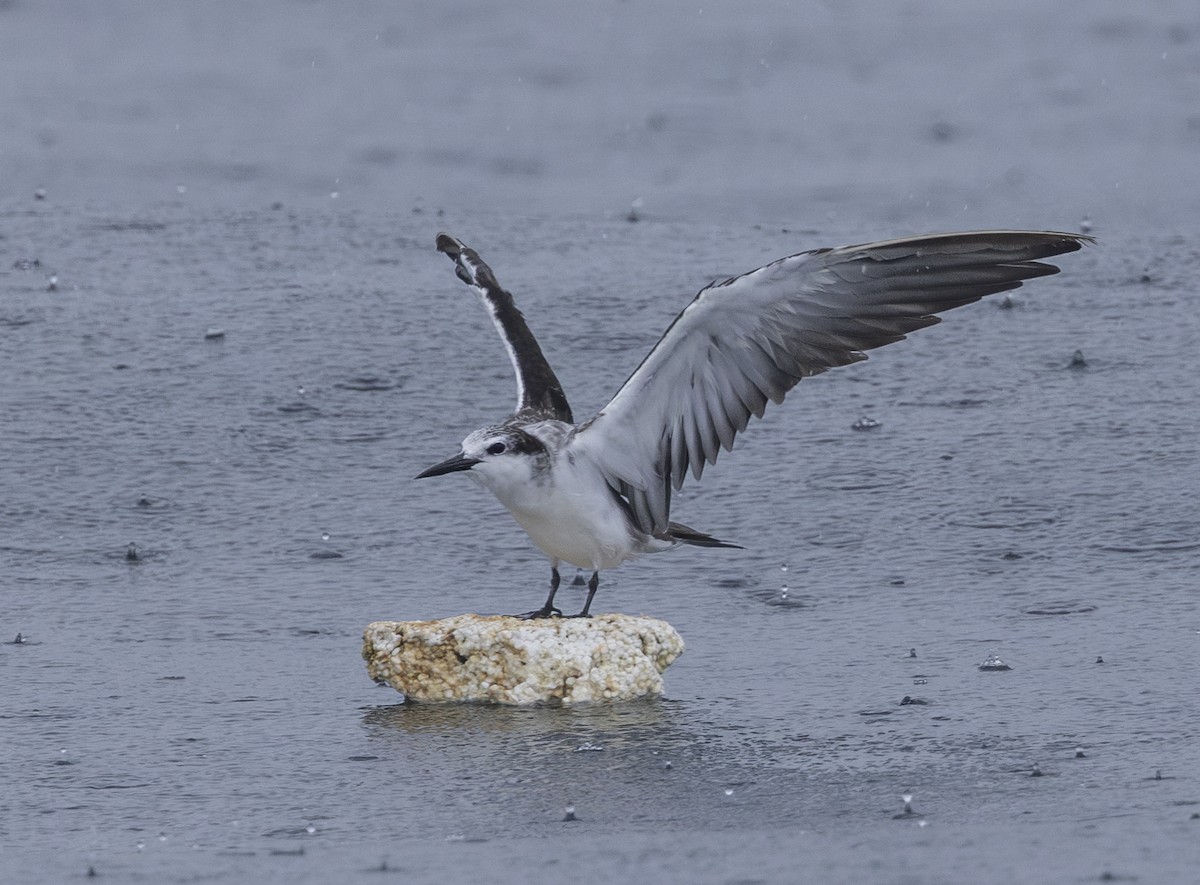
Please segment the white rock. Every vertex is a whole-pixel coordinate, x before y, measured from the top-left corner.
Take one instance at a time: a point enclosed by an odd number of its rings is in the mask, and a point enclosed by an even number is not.
[[[586,619],[562,618],[527,620],[504,616],[466,614],[440,620],[372,623],[365,629],[363,652],[369,676],[402,692],[409,700],[480,701],[503,704],[563,703],[634,698],[663,692],[662,672],[685,650],[681,637],[667,622],[655,618],[606,613]]]

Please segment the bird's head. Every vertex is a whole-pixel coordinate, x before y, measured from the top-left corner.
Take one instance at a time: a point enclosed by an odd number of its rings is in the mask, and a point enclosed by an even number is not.
[[[531,482],[539,466],[548,456],[546,446],[536,437],[520,428],[500,425],[487,427],[475,431],[464,439],[460,453],[421,472],[416,478],[425,478],[468,470],[473,478],[495,492]]]

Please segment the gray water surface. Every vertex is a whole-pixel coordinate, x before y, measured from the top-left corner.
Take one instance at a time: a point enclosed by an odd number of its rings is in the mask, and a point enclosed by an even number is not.
[[[49,293],[37,271],[3,270],[9,297],[2,361],[13,369],[7,385],[5,539],[5,841],[31,852],[67,845],[72,862],[131,869],[156,850],[269,853],[360,844],[371,860],[403,857],[395,841],[556,837],[568,803],[582,820],[569,834],[845,828],[891,821],[907,792],[932,822],[1104,821],[1115,815],[1186,821],[1195,794],[1195,742],[1196,414],[1190,408],[1197,320],[1175,285],[1129,279],[1104,248],[1063,258],[1068,272],[1020,291],[1011,310],[985,301],[857,366],[807,381],[676,505],[681,519],[746,544],[746,551],[677,551],[607,573],[598,607],[664,616],[689,642],[661,701],[575,710],[408,706],[367,680],[357,650],[365,622],[528,608],[542,596],[546,564],[493,499],[460,477],[417,483],[409,479],[477,424],[502,415],[513,397],[508,367],[486,317],[420,235],[428,222],[405,215],[157,212],[122,218],[41,208],[9,212],[9,227],[59,227],[84,255],[114,255],[134,241],[138,262],[93,260],[76,287]],[[477,243],[522,299],[581,412],[616,386],[685,297],[631,295],[640,267],[663,278],[663,290],[686,294],[695,262],[668,243],[748,266],[802,245],[792,232],[617,221],[594,223],[594,242],[581,248],[582,230],[527,221],[521,233]],[[1004,673],[977,669],[992,654],[1012,666]],[[873,431],[850,429],[863,414],[881,422]],[[557,256],[573,251],[569,279]],[[1068,368],[1077,347],[1089,366]]]
[[[151,881],[566,880],[952,882],[1184,881],[1196,870],[1200,529],[1198,427],[1196,107],[1200,34],[1185,3],[1135,17],[1120,4],[990,7],[944,3],[706,9],[609,4],[570,14],[533,5],[403,7],[276,3],[212,14],[118,2],[83,28],[73,5],[0,4],[3,196],[0,209],[0,880]],[[674,517],[747,548],[653,556],[605,574],[595,608],[665,617],[689,643],[658,701],[574,709],[410,706],[368,680],[358,651],[366,622],[528,609],[544,598],[547,564],[494,499],[461,477],[412,482],[476,426],[505,416],[515,397],[510,368],[486,316],[432,242],[445,229],[479,250],[518,298],[581,417],[601,406],[701,285],[803,249],[937,229],[1016,225],[1076,229],[1088,217],[1100,244],[1060,260],[1064,273],[968,308],[857,365],[806,381],[677,500]],[[993,655],[1011,669],[979,669]]]

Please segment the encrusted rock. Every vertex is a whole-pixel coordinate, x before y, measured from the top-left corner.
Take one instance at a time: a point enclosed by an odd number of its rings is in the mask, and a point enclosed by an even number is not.
[[[603,614],[591,618],[523,620],[514,617],[465,614],[440,620],[372,623],[365,629],[363,652],[369,676],[402,692],[408,699],[423,701],[479,701],[504,704],[560,703],[628,699],[663,692],[662,672],[683,652],[684,644],[678,633],[664,620],[619,614]]]

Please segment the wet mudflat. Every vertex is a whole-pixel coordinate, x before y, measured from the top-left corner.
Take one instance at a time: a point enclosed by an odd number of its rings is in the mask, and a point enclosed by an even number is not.
[[[401,20],[367,3],[349,20],[322,6],[280,6],[229,31],[180,11],[152,18],[130,3],[85,33],[64,32],[40,62],[25,39],[63,13],[19,3],[0,6],[8,127],[0,221],[0,365],[4,365],[0,641],[0,879],[70,881],[94,869],[104,881],[555,880],[652,875],[665,881],[963,881],[1183,881],[1200,864],[1196,582],[1200,563],[1195,401],[1198,261],[1191,112],[1200,58],[1183,6],[1140,20],[1099,4],[1084,22],[928,3],[895,20],[863,9],[846,20],[769,5],[749,16],[609,6],[593,20],[494,18],[469,6]],[[431,245],[442,228],[479,249],[517,296],[580,414],[599,408],[701,285],[802,249],[935,229],[1017,225],[1076,229],[1087,215],[1101,244],[1061,260],[1065,273],[965,310],[856,366],[805,381],[676,503],[677,517],[748,549],[662,554],[607,574],[596,607],[666,617],[689,642],[660,701],[564,710],[402,705],[366,678],[357,648],[370,620],[527,609],[542,601],[546,564],[496,501],[467,481],[409,479],[512,404],[511,371],[484,313]],[[379,114],[378,78],[393,77],[406,119]],[[952,85],[973,36],[996,50]],[[1019,94],[991,109],[973,100],[1004,83]],[[852,94],[878,112],[873,124],[838,108]],[[816,51],[836,35],[863,55]],[[477,86],[494,70],[525,86]],[[305,115],[338,97],[343,116]],[[808,83],[815,98],[799,102],[787,83]],[[235,94],[219,114],[203,97]],[[628,79],[656,84],[633,99]],[[195,134],[172,142],[174,120]]]

